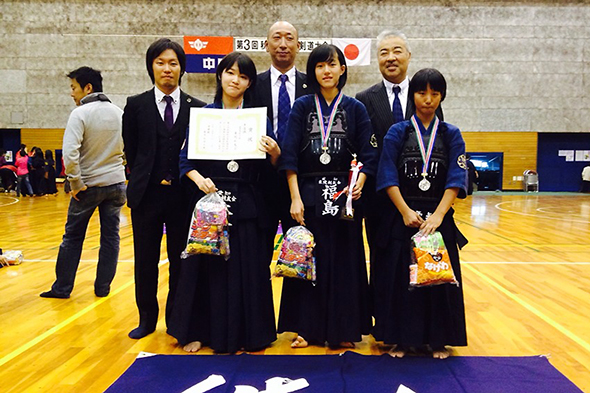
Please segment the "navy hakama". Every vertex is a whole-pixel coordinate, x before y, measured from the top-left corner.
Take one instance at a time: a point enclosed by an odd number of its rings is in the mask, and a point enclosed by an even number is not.
[[[454,222],[452,207],[446,214],[438,230],[442,234],[459,287],[447,284],[409,289],[409,272],[411,245],[410,239],[419,229],[406,227],[402,216],[392,203],[390,207],[396,211],[393,220],[383,229],[371,268],[374,285],[373,299],[375,323],[373,334],[376,340],[389,344],[418,347],[428,345],[433,348],[445,346],[467,346],[464,304],[458,246],[465,243]],[[435,211],[446,188],[460,188],[459,197],[465,197],[466,185],[465,144],[457,127],[441,122],[432,158],[428,179],[433,185],[428,192],[420,191],[417,186],[422,166],[421,156],[415,144],[415,132],[410,122],[406,121],[391,127],[385,139],[377,179],[377,189],[382,191],[391,186],[398,186],[405,201],[412,210],[421,212],[423,218]],[[427,141],[432,127],[427,130],[419,128]]]
[[[314,254],[316,259],[317,281],[315,285],[310,282],[286,277],[283,282],[278,331],[296,332],[312,344],[325,344],[337,345],[343,342],[357,342],[362,340],[362,335],[370,332],[371,320],[366,260],[362,234],[362,207],[358,200],[353,205],[355,210],[353,221],[340,218],[346,196],[342,196],[336,203],[329,200],[333,191],[340,191],[347,185],[352,153],[364,164],[362,171],[369,175],[374,174],[376,165],[376,151],[369,142],[372,133],[370,121],[363,105],[355,99],[344,96],[336,112],[330,137],[327,144],[331,160],[329,164],[320,163],[319,158],[322,152],[318,116],[314,103],[314,95],[308,95],[295,101],[289,119],[288,127],[283,146],[280,169],[297,171],[299,189],[303,201],[306,227],[313,233],[316,244]],[[328,106],[322,96],[319,97],[324,113],[330,113],[335,103]]]

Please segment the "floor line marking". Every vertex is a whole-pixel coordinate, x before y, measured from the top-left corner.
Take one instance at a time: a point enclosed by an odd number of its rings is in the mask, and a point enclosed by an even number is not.
[[[101,298],[76,313],[52,328],[25,344],[0,359],[0,368],[4,365],[23,353],[35,346],[47,338],[65,327],[71,323],[89,312],[108,300],[134,284],[134,279],[130,280],[110,293],[109,296]],[[160,261],[159,267],[169,262],[168,259]]]
[[[575,342],[587,351],[590,352],[590,344],[572,332],[537,309],[536,308],[512,293],[494,280],[490,278],[476,269],[468,265],[463,265],[469,270],[477,275],[482,279],[529,311]]]
[[[56,258],[50,259],[28,259],[24,258],[23,263],[28,262],[51,262],[55,263],[56,262]],[[97,263],[98,259],[89,259],[91,260],[85,259],[81,259],[80,262],[87,263]],[[134,261],[134,260],[127,259],[123,260],[119,259],[118,262],[123,263],[135,262]]]

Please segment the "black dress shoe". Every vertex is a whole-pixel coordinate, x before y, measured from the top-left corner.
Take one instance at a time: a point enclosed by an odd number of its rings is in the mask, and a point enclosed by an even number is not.
[[[61,294],[57,293],[52,290],[48,291],[47,291],[40,294],[40,297],[47,298],[51,298],[66,299],[70,298],[70,295],[68,294]]]
[[[140,339],[154,332],[155,331],[155,327],[151,328],[146,327],[146,326],[141,325],[129,332],[128,336],[133,339]]]

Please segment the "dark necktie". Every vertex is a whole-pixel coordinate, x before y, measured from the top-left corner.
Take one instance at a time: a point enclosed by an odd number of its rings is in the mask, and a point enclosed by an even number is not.
[[[287,79],[288,81],[288,76],[284,74],[280,75],[281,84],[279,89],[278,102],[278,109],[277,132],[277,138],[280,144],[284,135],[291,107],[290,103],[290,99],[287,91],[286,84]]]
[[[173,98],[170,96],[164,96],[164,98],[166,102],[167,103],[165,108],[164,119],[167,129],[170,130],[172,129],[174,123],[173,112],[172,104]]]
[[[401,88],[398,86],[394,86],[393,89],[395,96],[392,107],[392,111],[394,120],[394,124],[400,122],[404,120],[403,111],[402,112],[401,102],[399,98],[399,93],[401,92]]]

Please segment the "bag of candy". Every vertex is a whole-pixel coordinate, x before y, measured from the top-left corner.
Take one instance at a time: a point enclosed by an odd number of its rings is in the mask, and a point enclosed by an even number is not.
[[[426,236],[419,232],[412,236],[411,241],[410,284],[410,288],[415,287],[430,286],[448,283],[453,284],[458,286],[459,284],[455,277],[450,261],[447,249],[440,232],[436,231]]]
[[[220,196],[216,193],[210,193],[201,198],[197,203],[194,210],[189,231],[187,246],[180,257],[185,258],[191,255],[200,254],[218,255],[222,256],[227,260],[230,255],[228,227],[228,209],[226,204]]]
[[[315,244],[313,235],[308,229],[303,226],[295,226],[288,230],[283,240],[281,249],[273,276],[278,277],[288,277],[297,278],[314,282],[316,281],[316,269],[315,258],[313,255],[313,251]]]

